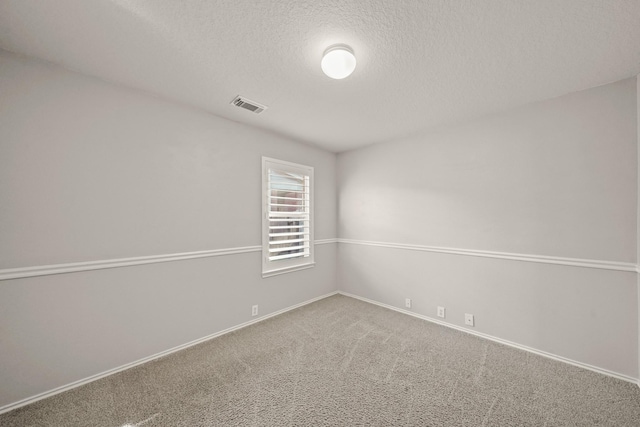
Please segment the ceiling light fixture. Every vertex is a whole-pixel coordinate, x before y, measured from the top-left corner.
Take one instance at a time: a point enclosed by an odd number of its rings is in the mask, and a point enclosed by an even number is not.
[[[345,45],[333,45],[327,49],[324,53],[321,64],[321,67],[324,73],[329,77],[335,79],[342,79],[349,76],[354,70],[356,66],[356,59],[351,48]]]

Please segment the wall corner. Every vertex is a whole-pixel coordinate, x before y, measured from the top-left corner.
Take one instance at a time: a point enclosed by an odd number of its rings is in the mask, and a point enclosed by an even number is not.
[[[639,383],[638,384],[640,387],[640,73],[636,77],[636,124],[637,128],[636,135],[636,142],[637,160],[636,164],[637,184],[637,228],[636,241],[637,245],[636,260],[637,265],[636,272],[637,284],[638,302],[637,306],[638,314],[638,376]]]

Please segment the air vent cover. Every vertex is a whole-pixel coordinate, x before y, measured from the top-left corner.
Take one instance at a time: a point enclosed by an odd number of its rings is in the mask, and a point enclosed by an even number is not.
[[[236,96],[230,103],[238,107],[243,108],[252,112],[256,114],[260,114],[261,113],[268,108],[268,107],[240,96]]]

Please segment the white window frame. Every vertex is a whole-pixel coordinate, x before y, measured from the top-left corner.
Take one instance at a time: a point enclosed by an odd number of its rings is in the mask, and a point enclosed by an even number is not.
[[[267,157],[262,157],[262,277],[264,278],[299,270],[314,267],[314,190],[313,167]],[[269,233],[270,217],[269,219],[270,206],[269,169],[275,169],[281,171],[297,174],[301,174],[308,177],[308,190],[307,205],[308,223],[306,226],[308,229],[308,252],[301,256],[289,259],[269,260],[269,252],[270,246]]]

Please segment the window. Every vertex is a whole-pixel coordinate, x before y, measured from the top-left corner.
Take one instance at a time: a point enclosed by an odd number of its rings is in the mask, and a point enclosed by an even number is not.
[[[267,277],[314,266],[313,251],[313,213],[312,209],[313,197],[313,167],[263,157],[262,161],[263,201],[263,254],[262,269],[263,277]]]

